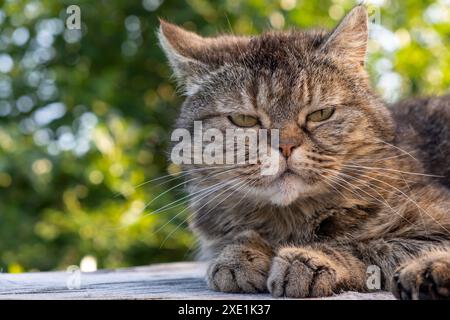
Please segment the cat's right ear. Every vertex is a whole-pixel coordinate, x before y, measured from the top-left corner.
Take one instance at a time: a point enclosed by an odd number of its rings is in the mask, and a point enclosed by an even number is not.
[[[197,79],[207,72],[208,69],[206,64],[202,62],[200,58],[202,48],[206,47],[206,40],[200,36],[192,32],[187,31],[177,26],[160,19],[160,26],[158,34],[159,42],[179,83],[184,87],[187,92],[191,89]]]
[[[211,37],[202,37],[194,33],[160,19],[160,28],[158,34],[160,45],[164,51],[179,83],[184,89],[186,94],[190,95],[197,90],[205,76],[222,65],[227,61],[233,60],[239,54],[241,54],[249,39],[245,37],[225,36]]]

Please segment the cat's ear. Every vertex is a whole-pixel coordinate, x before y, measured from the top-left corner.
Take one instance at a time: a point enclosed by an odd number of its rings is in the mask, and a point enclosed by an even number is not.
[[[359,5],[352,9],[351,12],[346,15],[340,23],[331,33],[322,47],[326,51],[336,55],[341,59],[355,65],[364,66],[367,49],[368,37],[368,16],[366,8],[362,5]]]
[[[188,95],[196,90],[201,83],[202,79],[206,75],[227,61],[231,60],[241,51],[249,39],[244,37],[222,36],[211,38],[202,37],[194,33],[160,19],[160,28],[158,34],[160,44],[166,55],[177,79]]]

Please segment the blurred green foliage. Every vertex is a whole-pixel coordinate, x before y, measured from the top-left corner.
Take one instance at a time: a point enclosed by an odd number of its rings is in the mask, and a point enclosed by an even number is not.
[[[178,179],[160,185],[161,180],[135,187],[147,181],[173,172],[167,161],[167,149],[170,130],[181,102],[155,35],[159,16],[204,35],[228,32],[240,34],[255,34],[270,28],[311,27],[332,28],[356,2],[351,0],[312,1],[308,0],[187,0],[93,1],[7,0],[0,3],[0,266],[4,271],[15,272],[38,270],[63,269],[72,264],[78,264],[87,255],[95,256],[99,268],[111,268],[191,258],[195,242],[186,227],[187,210],[176,216],[184,207],[180,206],[155,214],[155,210],[179,198],[182,193]],[[422,1],[374,0],[365,2],[375,9],[367,64],[373,83],[385,99],[390,102],[405,96],[445,93],[450,85],[450,0]],[[82,31],[65,29],[66,7],[74,3],[81,8]]]

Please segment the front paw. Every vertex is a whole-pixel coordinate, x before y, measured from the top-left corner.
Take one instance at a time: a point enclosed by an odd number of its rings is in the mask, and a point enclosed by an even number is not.
[[[434,253],[411,261],[404,264],[397,269],[393,276],[392,291],[396,298],[403,300],[427,300],[450,299],[450,254],[446,253]]]
[[[263,292],[267,291],[266,286],[267,277],[270,266],[270,257],[263,251],[244,245],[239,244],[237,245],[230,245],[226,247],[218,257],[210,265],[207,272],[207,281],[210,288],[217,291],[228,292],[241,292],[250,293]]]
[[[268,284],[268,288],[272,295],[276,297],[286,296],[295,298],[328,296],[332,295],[337,288],[337,279],[338,267],[328,256],[321,252],[310,249],[300,248],[285,248],[280,250],[278,254],[274,259],[269,273]]]

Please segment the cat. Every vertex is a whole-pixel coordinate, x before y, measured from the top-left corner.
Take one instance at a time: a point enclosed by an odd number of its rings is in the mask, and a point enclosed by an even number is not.
[[[364,6],[355,6],[332,31],[312,30],[270,31],[254,37],[228,35],[206,38],[161,20],[158,34],[161,46],[185,96],[176,127],[192,131],[194,121],[202,121],[203,129],[216,128],[222,131],[231,128],[279,129],[279,149],[273,151],[282,165],[274,176],[262,176],[256,172],[261,163],[245,166],[210,166],[199,164],[183,166],[188,173],[187,190],[195,196],[190,205],[193,213],[189,224],[199,239],[202,258],[209,260],[206,280],[211,289],[226,292],[269,292],[275,297],[324,297],[348,290],[367,292],[367,267],[374,265],[381,269],[381,289],[389,290],[399,299],[450,299],[450,96],[413,99],[386,106],[373,90],[364,67],[368,40],[368,16]]]

